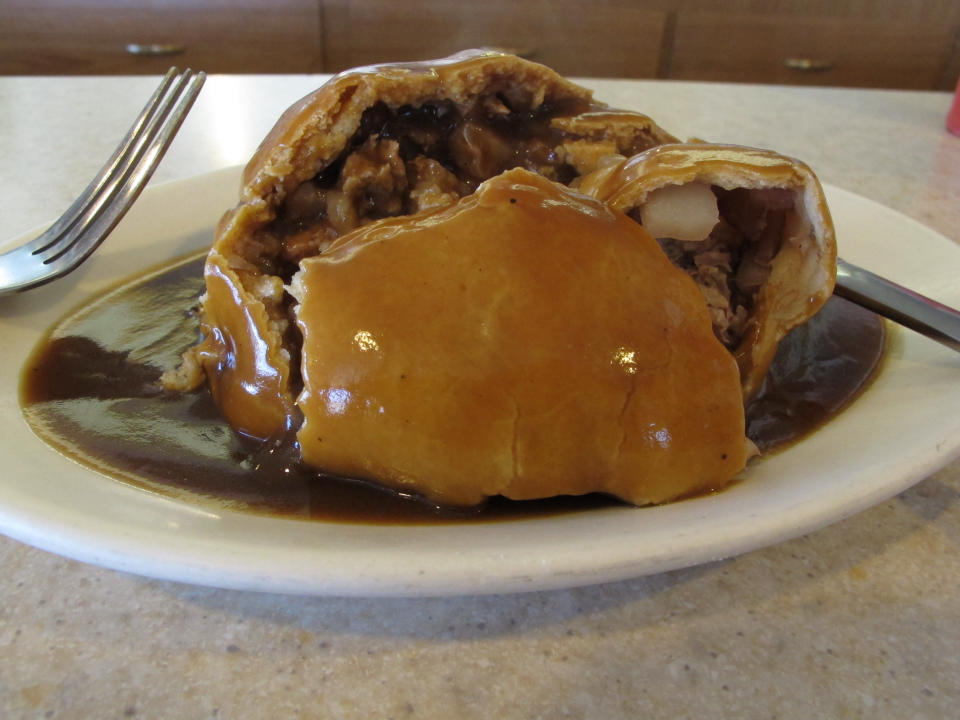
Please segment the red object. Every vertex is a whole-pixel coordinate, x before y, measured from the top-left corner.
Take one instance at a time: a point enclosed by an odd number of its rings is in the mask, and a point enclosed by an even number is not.
[[[952,106],[947,116],[946,125],[947,129],[953,134],[960,135],[960,80],[959,78],[953,101]]]

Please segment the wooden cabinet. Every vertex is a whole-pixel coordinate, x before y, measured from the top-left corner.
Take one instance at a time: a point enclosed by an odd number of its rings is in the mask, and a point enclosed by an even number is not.
[[[3,0],[0,4],[0,74],[127,74],[164,72],[171,64],[214,72],[322,72],[321,13],[317,0],[95,0],[78,2],[67,0]]]
[[[466,47],[503,46],[573,76],[653,78],[952,90],[960,70],[960,1],[948,0],[727,0],[721,13],[713,0],[408,0],[324,0],[325,68],[332,72],[367,63],[437,57]]]
[[[634,0],[595,0],[586,4],[583,0],[486,0],[466,3],[449,0],[324,0],[326,60],[328,70],[335,71],[367,63],[435,58],[470,47],[500,47],[548,65],[564,75],[604,77],[654,77],[657,73],[668,14],[662,10],[649,10]]]
[[[948,83],[945,65],[957,35],[957,27],[939,25],[839,18],[776,16],[729,16],[724,13],[681,13],[675,22],[672,50],[664,74],[670,78],[727,81],[932,89]]]
[[[721,13],[715,0],[1,0],[0,5],[0,74],[160,73],[172,64],[225,73],[264,72],[334,72],[362,64],[440,57],[467,47],[502,47],[548,65],[568,76],[651,78],[936,89],[952,90],[960,70],[960,0],[726,0]]]

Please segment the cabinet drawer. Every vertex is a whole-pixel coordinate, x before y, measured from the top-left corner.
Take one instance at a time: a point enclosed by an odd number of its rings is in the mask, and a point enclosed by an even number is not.
[[[598,0],[587,4],[576,0],[489,0],[467,3],[439,0],[415,0],[399,3],[388,0],[327,0],[324,7],[324,27],[327,69],[336,71],[363,64],[436,58],[467,48],[487,46],[509,49],[570,76],[654,77],[657,73],[667,12],[641,9],[628,0]]]
[[[10,0],[0,3],[0,74],[123,74],[164,72],[171,64],[214,72],[319,72],[322,68],[322,51],[320,43],[320,12],[317,0],[276,0],[268,5],[256,0],[157,0],[133,2],[126,0],[99,0],[82,3]],[[132,54],[127,45],[138,45],[142,54]]]
[[[928,89],[940,88],[945,81],[945,60],[957,29],[949,24],[909,24],[836,18],[805,18],[777,16],[731,17],[722,13],[679,13],[675,28],[672,54],[666,66],[668,77],[681,79]]]

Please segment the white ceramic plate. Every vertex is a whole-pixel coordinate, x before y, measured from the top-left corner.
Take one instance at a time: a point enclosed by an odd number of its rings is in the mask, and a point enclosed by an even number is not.
[[[32,434],[19,412],[17,393],[19,371],[44,329],[92,293],[139,269],[207,245],[221,210],[233,204],[240,170],[231,169],[149,189],[93,260],[71,278],[24,295],[0,299],[0,456],[0,532],[18,540],[86,562],[153,577],[231,588],[327,595],[449,595],[551,589],[622,579],[710,561],[794,537],[847,516],[898,493],[960,455],[960,355],[909,332],[895,332],[890,355],[879,378],[854,405],[813,436],[786,451],[750,465],[741,483],[719,494],[654,508],[615,507],[568,515],[499,523],[444,526],[370,526],[313,522],[210,510],[150,493],[93,473],[49,448]],[[960,248],[914,221],[849,192],[827,188],[844,257],[952,305],[960,305]]]

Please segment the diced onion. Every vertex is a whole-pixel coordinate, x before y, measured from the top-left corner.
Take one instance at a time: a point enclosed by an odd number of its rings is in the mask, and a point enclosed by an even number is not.
[[[651,192],[640,210],[643,227],[655,238],[670,238],[681,241],[690,242],[702,241],[707,238],[719,219],[717,201],[709,185],[697,182],[680,185],[669,185]]]

